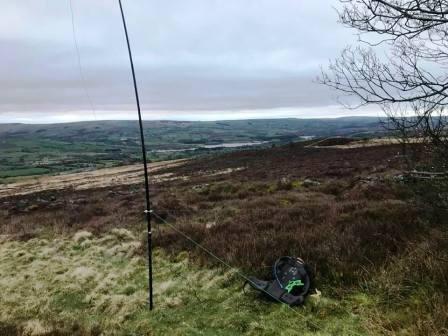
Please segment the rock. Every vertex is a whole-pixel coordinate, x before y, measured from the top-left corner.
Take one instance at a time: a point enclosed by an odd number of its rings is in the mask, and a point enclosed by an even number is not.
[[[305,179],[302,184],[305,187],[315,186],[319,186],[321,184],[320,182],[309,179]]]

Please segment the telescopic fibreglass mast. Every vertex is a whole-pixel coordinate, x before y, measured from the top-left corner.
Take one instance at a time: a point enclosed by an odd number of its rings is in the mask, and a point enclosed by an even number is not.
[[[118,0],[122,18],[123,26],[125,34],[128,52],[132,75],[139,122],[143,164],[144,170],[145,187],[146,205],[145,214],[147,225],[147,237],[148,269],[149,305],[149,309],[153,310],[153,297],[152,274],[152,242],[150,201],[149,192],[149,182],[147,162],[146,151],[143,128],[142,118],[139,99],[136,77],[135,72],[129,38],[127,30],[126,22],[121,0]]]

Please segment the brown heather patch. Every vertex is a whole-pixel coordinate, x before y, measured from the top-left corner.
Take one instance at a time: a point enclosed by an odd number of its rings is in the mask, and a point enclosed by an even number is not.
[[[263,272],[279,255],[299,255],[309,262],[316,271],[317,279],[328,283],[351,284],[355,283],[361,270],[382,264],[391,256],[398,254],[404,250],[408,241],[424,228],[424,224],[419,216],[419,209],[399,201],[336,200],[334,196],[309,191],[308,193],[286,192],[234,202],[230,201],[220,209],[231,216],[220,216],[218,211],[214,218],[203,214],[206,210],[198,211],[196,215],[183,217],[177,221],[176,225],[185,232],[226,260],[235,265],[251,271]],[[160,246],[176,250],[185,250],[194,249],[189,242],[179,238],[177,234],[167,229],[162,231],[157,241]],[[207,229],[206,224],[213,221],[216,224]]]

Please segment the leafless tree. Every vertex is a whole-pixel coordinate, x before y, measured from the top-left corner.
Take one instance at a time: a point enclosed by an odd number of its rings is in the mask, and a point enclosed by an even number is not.
[[[330,64],[329,70],[323,73],[321,79],[323,83],[351,96],[357,97],[360,105],[379,104],[387,115],[389,127],[406,136],[418,136],[430,143],[432,152],[441,158],[445,169],[448,159],[448,120],[446,112],[448,101],[448,0],[340,0],[342,8],[339,12],[340,23],[357,30],[361,44],[356,47],[347,47],[336,61]]]

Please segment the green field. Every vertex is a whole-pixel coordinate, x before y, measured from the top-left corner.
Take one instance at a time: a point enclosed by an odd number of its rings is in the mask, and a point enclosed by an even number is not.
[[[0,124],[0,181],[23,176],[101,168],[137,162],[141,159],[141,152],[138,125],[137,121],[101,121],[58,124],[39,125],[21,124]],[[353,118],[319,119],[284,119],[198,122],[176,121],[146,121],[144,125],[149,159],[155,161],[202,156],[235,149],[220,147],[227,144],[242,143],[251,144],[255,142],[262,143],[262,147],[298,141],[312,137],[345,136],[356,137],[368,137],[381,135],[383,131],[377,118]]]

